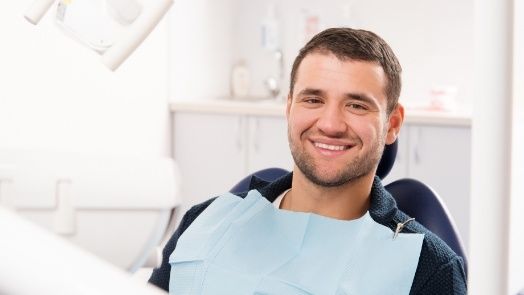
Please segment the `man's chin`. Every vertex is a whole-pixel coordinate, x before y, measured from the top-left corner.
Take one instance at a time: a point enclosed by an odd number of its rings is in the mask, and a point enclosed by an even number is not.
[[[335,187],[344,185],[350,182],[355,178],[350,176],[344,175],[337,175],[331,176],[324,174],[312,174],[306,173],[305,175],[309,180],[310,181],[316,185],[323,187]]]
[[[373,172],[369,171],[366,173],[358,173],[358,171],[341,171],[337,173],[331,173],[324,171],[302,171],[305,176],[309,181],[318,186],[323,187],[336,187],[345,185],[349,183],[357,181],[367,176]]]

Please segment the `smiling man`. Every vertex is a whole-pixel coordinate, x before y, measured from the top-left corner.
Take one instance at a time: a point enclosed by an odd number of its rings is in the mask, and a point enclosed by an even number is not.
[[[326,48],[317,48],[314,38],[303,51],[309,53],[300,55],[295,63],[294,73],[291,91],[287,103],[288,133],[291,152],[298,169],[294,169],[292,189],[284,198],[281,208],[296,211],[311,212],[330,217],[349,220],[362,216],[369,207],[369,194],[376,169],[386,143],[390,144],[395,141],[403,119],[403,108],[395,103],[388,111],[388,101],[385,89],[388,81],[380,64],[361,60],[354,60]],[[397,67],[393,83],[400,83],[400,66]],[[348,51],[355,50],[352,44],[345,44]],[[294,196],[302,200],[293,203]]]
[[[439,239],[397,208],[393,198],[383,187],[375,173],[385,145],[395,141],[403,122],[404,110],[398,102],[401,86],[401,67],[390,47],[374,33],[346,28],[335,28],[321,32],[302,48],[293,65],[286,111],[290,149],[295,163],[293,172],[271,183],[253,179],[251,191],[239,195],[225,194],[195,206],[185,214],[180,226],[166,246],[162,266],[153,272],[150,282],[174,294],[449,294],[466,294],[466,281],[461,258]],[[398,225],[404,230],[394,236]]]

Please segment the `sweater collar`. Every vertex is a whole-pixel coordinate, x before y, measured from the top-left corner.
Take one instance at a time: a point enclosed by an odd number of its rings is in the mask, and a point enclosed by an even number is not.
[[[370,214],[374,220],[382,224],[386,224],[392,220],[398,210],[394,199],[389,192],[386,191],[379,177],[375,176],[372,186],[370,196],[370,206],[369,210]],[[268,201],[272,202],[283,192],[291,187],[293,174],[291,172],[271,182],[268,182],[255,176],[251,178],[249,189],[257,189]]]

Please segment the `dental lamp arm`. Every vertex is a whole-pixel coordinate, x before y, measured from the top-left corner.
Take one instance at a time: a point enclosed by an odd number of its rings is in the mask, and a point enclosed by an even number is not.
[[[34,25],[37,25],[41,19],[55,1],[56,0],[35,0],[27,10],[24,16],[28,21]]]
[[[140,16],[135,23],[132,24],[130,29],[122,40],[111,47],[102,55],[102,61],[107,67],[113,71],[117,69],[134,51],[152,31],[169,9],[173,3],[173,0],[160,0],[150,9],[148,14]]]
[[[114,71],[126,60],[151,32],[156,26],[169,9],[173,3],[173,0],[158,0],[147,2],[151,6],[143,12],[129,27],[122,39],[113,45],[102,54],[102,61],[110,70]],[[25,13],[25,18],[31,23],[35,25],[39,22],[55,1],[56,0],[35,0]],[[117,2],[121,4],[126,2]]]

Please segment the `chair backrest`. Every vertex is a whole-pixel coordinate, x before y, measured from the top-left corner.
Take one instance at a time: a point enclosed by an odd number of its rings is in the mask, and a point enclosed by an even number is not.
[[[377,169],[376,174],[380,179],[384,179],[389,173],[392,169],[395,162],[396,157],[398,149],[398,140],[395,141],[395,142],[389,145],[386,145],[383,151],[383,153],[378,166]]]
[[[400,179],[385,186],[386,190],[395,198],[398,208],[416,220],[421,224],[441,238],[455,253],[463,258],[465,267],[467,270],[467,263],[464,248],[453,219],[444,203],[435,191],[428,186],[419,181],[412,179]],[[268,168],[256,172],[244,178],[231,189],[230,192],[237,193],[248,190],[253,175],[267,181],[272,181],[288,173],[287,170],[279,168]],[[398,142],[396,141],[390,145],[386,145],[381,159],[376,174],[380,179],[384,179],[391,170],[394,164],[398,148]]]

